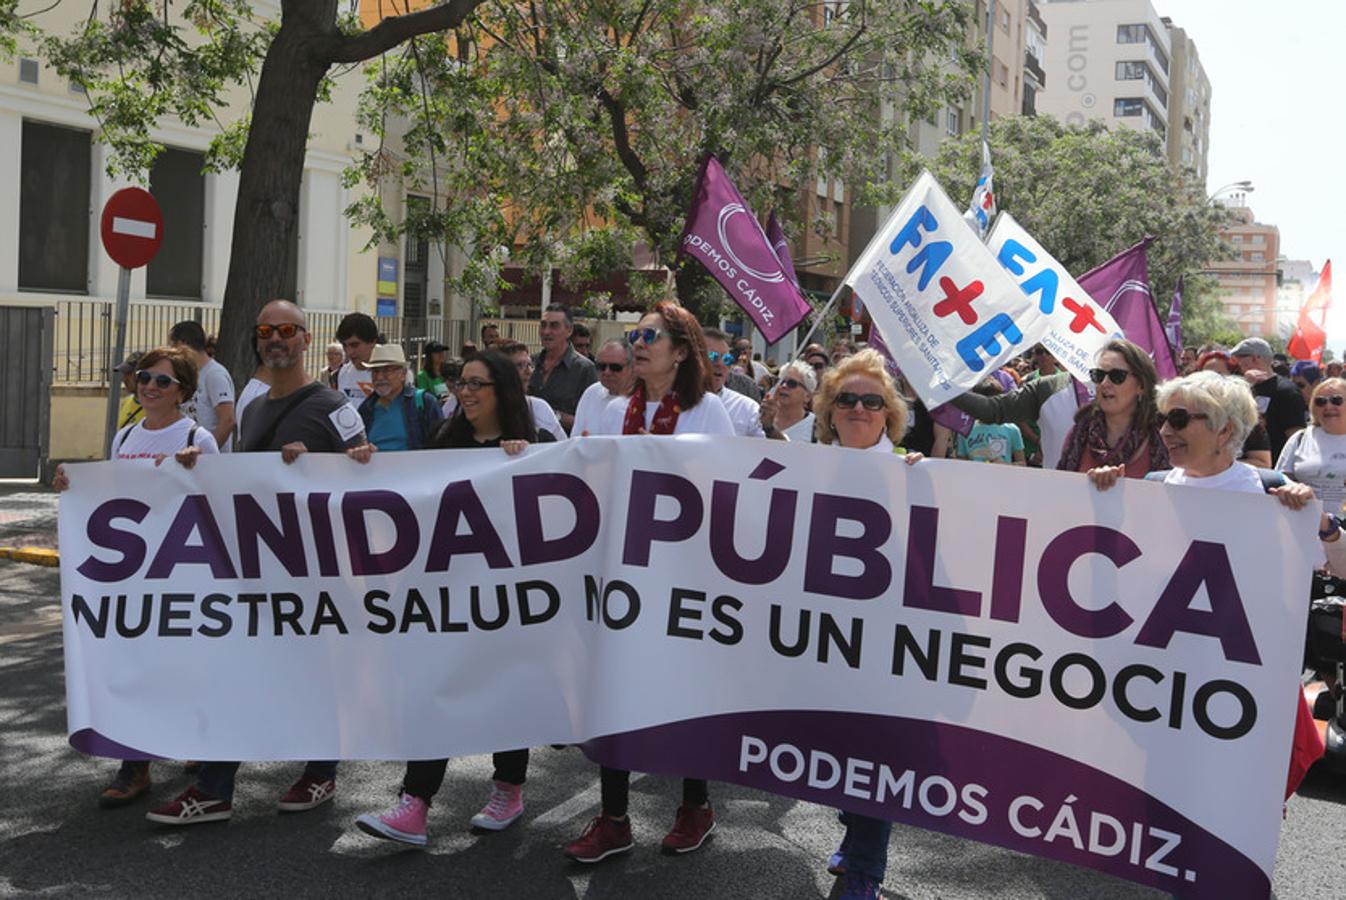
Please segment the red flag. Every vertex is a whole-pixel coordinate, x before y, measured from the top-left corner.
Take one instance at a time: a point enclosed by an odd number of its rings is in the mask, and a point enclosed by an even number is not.
[[[1296,331],[1287,345],[1287,353],[1298,359],[1312,361],[1319,365],[1326,341],[1325,322],[1331,302],[1331,263],[1329,259],[1325,264],[1316,287],[1300,309]]]

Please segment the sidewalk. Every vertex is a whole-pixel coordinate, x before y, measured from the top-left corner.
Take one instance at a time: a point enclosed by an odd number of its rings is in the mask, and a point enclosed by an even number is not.
[[[34,481],[0,480],[0,558],[10,558],[50,565],[56,565],[58,493]]]

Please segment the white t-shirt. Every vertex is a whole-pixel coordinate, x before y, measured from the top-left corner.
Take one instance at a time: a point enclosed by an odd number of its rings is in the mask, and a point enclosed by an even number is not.
[[[735,434],[739,436],[766,438],[760,420],[760,404],[748,397],[729,389],[723,389],[717,396],[721,401],[731,421]]]
[[[706,434],[731,436],[735,434],[733,425],[719,397],[706,393],[695,407],[680,412],[673,434]],[[597,429],[591,429],[591,434],[604,435],[622,435],[629,398],[623,396],[612,399],[604,409]],[[659,402],[647,402],[645,412],[645,428],[649,430],[659,406]]]
[[[1332,435],[1319,426],[1310,426],[1293,435],[1286,443],[1275,467],[1294,480],[1309,485],[1321,501],[1323,512],[1331,514],[1339,512],[1346,497],[1346,435]]]
[[[1246,463],[1234,462],[1229,468],[1215,475],[1202,477],[1188,476],[1184,469],[1176,468],[1169,470],[1164,477],[1164,484],[1180,485],[1250,493],[1264,493],[1263,484],[1257,470]]]
[[[195,434],[191,436],[191,445],[198,447],[202,453],[215,454],[220,452],[216,441],[210,431],[184,415],[164,428],[153,430],[147,428],[142,420],[120,429],[113,440],[111,459],[123,461],[130,460],[152,460],[160,456],[171,456],[189,445],[189,434],[195,428]]]
[[[558,442],[568,439],[568,434],[564,429],[551,406],[542,398],[530,395],[526,397],[532,414],[535,426],[540,430],[544,430],[550,432]]]
[[[597,428],[604,408],[614,397],[600,381],[596,381],[585,389],[577,405],[571,432],[573,436],[580,436],[586,433],[594,433]]]
[[[253,377],[248,382],[240,393],[236,405],[236,431],[241,434],[244,413],[248,405],[258,397],[267,394],[270,386],[265,382]]]
[[[1041,437],[1040,446],[1043,456],[1043,469],[1056,470],[1063,451],[1065,441],[1074,423],[1074,418],[1078,408],[1078,402],[1074,389],[1074,382],[1068,382],[1065,387],[1055,392],[1041,405],[1037,419]]]
[[[193,397],[179,407],[182,412],[208,430],[213,431],[218,424],[219,418],[215,408],[222,403],[234,403],[234,391],[232,379],[224,366],[213,359],[208,359],[199,371],[197,389]],[[232,435],[226,441],[222,451],[229,452],[232,444]]]
[[[796,442],[809,443],[813,441],[816,420],[814,413],[808,412],[800,421],[785,429],[782,433],[789,442]]]
[[[349,361],[343,364],[337,375],[337,390],[345,396],[350,404],[357,408],[373,391],[371,371],[367,369],[357,368],[354,363]]]

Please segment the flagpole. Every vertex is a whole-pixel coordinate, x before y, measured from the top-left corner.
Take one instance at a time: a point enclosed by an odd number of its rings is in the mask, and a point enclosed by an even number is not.
[[[821,312],[815,319],[811,327],[803,339],[797,344],[793,359],[797,360],[801,357],[803,350],[808,344],[820,325],[827,319],[842,292],[847,287],[847,283],[843,280]]]
[[[987,69],[985,74],[981,130],[981,136],[984,144],[989,144],[989,126],[990,104],[992,85],[992,71],[994,63],[993,49],[994,45],[995,16],[996,0],[989,0],[987,11],[987,46],[988,56]]]

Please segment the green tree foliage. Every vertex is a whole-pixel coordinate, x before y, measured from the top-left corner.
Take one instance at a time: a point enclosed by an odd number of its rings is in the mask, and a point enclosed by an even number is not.
[[[361,110],[363,126],[386,140],[348,172],[348,183],[376,184],[392,168],[409,188],[449,198],[415,228],[472,251],[461,289],[488,292],[505,252],[536,274],[551,266],[575,287],[629,263],[632,247],[640,241],[672,262],[702,156],[712,152],[724,163],[751,206],[763,214],[774,207],[795,231],[801,226],[798,191],[819,177],[843,179],[854,191],[882,181],[887,151],[905,145],[908,122],[968,93],[979,58],[966,44],[971,7],[955,0],[878,0],[823,4],[794,0],[586,0],[544,4],[491,1],[455,32],[453,41],[419,38],[370,69],[371,86]],[[381,239],[394,241],[407,224],[384,210],[375,192],[349,210]],[[679,295],[694,308],[712,293],[690,264],[679,272]],[[881,105],[898,112],[882,118]]]
[[[1201,182],[1169,166],[1157,136],[1123,128],[1109,130],[1097,122],[1081,127],[1067,126],[1050,116],[1001,118],[991,122],[990,137],[997,207],[1010,212],[1071,273],[1079,276],[1150,235],[1157,238],[1148,251],[1150,280],[1160,317],[1165,320],[1178,278],[1185,275],[1182,311],[1184,344],[1199,344],[1209,340],[1226,341],[1239,332],[1220,304],[1213,279],[1198,275],[1210,261],[1231,257],[1218,232],[1227,219],[1226,210],[1208,202]],[[971,133],[945,143],[934,161],[909,155],[903,168],[910,179],[926,165],[950,191],[974,184],[981,166],[981,134]]]

